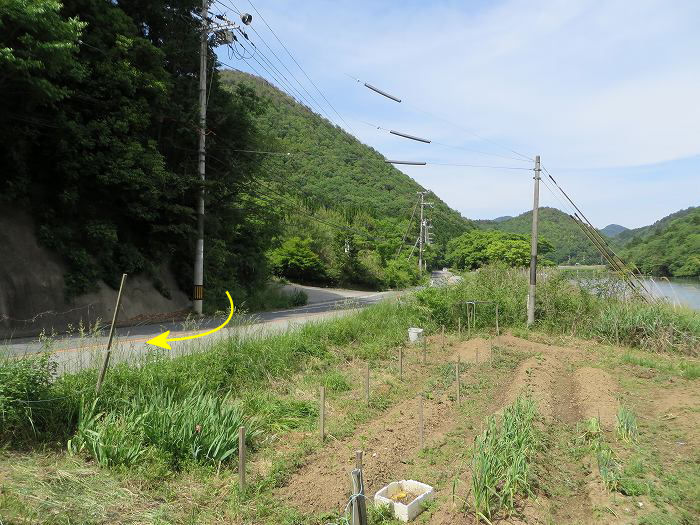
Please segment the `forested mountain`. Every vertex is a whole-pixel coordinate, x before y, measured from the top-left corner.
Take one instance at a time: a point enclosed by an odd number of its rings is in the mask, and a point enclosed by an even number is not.
[[[555,208],[543,207],[539,209],[539,237],[551,243],[553,249],[547,256],[557,264],[593,264],[600,263],[600,256],[594,246],[572,219],[563,212]],[[510,233],[530,234],[532,225],[532,212],[530,211],[503,221],[476,221],[479,227],[489,230],[497,230]]]
[[[623,232],[630,230],[623,226],[616,224],[610,224],[598,231],[607,237],[614,237],[618,235]]]
[[[618,246],[622,246],[631,241],[632,239],[637,238],[643,239],[647,237],[661,233],[670,223],[676,219],[681,218],[696,211],[699,207],[688,207],[690,208],[683,209],[668,215],[650,225],[632,229],[629,229],[615,236],[614,243]]]
[[[641,232],[627,242],[620,254],[627,263],[636,265],[642,272],[662,276],[689,277],[700,277],[700,207],[695,207],[677,212],[645,228],[640,228]]]
[[[199,40],[199,1],[69,0],[10,0],[0,3],[0,131],[0,205],[18,207],[31,214],[39,240],[66,263],[66,295],[77,296],[93,289],[100,279],[115,287],[122,272],[155,276],[157,268],[169,265],[182,289],[190,293],[196,224],[195,208],[202,183],[197,175]],[[213,67],[208,88],[205,254],[205,285],[210,295],[219,296],[230,289],[237,301],[249,295],[269,278],[271,270],[284,274],[297,250],[310,249],[323,267],[313,277],[325,283],[359,282],[376,287],[413,279],[414,262],[407,257],[417,234],[417,220],[408,225],[420,186],[385,161],[380,155],[258,78]],[[470,228],[470,223],[433,196],[436,205],[429,213],[436,241],[428,252],[428,259],[441,259],[446,241]],[[254,154],[247,151],[284,152],[284,155]],[[216,64],[215,54],[209,49],[209,64]]]

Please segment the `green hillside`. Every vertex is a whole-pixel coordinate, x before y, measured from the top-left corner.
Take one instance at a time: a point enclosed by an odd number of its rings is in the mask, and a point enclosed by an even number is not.
[[[267,151],[290,153],[290,155],[248,154],[262,157],[264,170],[275,175],[286,193],[303,197],[312,205],[316,204],[343,212],[345,216],[351,218],[357,214],[366,214],[375,218],[408,219],[417,200],[416,192],[425,189],[393,166],[385,163],[382,155],[359,141],[278,89],[262,78],[235,70],[221,71],[222,81],[231,87],[242,85],[252,88],[263,101],[264,108],[256,117],[255,122],[259,131],[267,140]],[[443,244],[469,227],[471,223],[432,194],[428,200],[436,204],[429,212],[437,242]]]
[[[587,264],[600,263],[600,256],[595,248],[585,235],[569,216],[556,208],[542,207],[539,211],[539,235],[553,245],[554,250],[547,256],[557,264]],[[530,211],[513,218],[498,222],[492,221],[478,221],[478,226],[484,229],[501,231],[510,233],[531,234],[532,212]]]
[[[616,246],[622,246],[631,241],[632,239],[637,238],[643,239],[660,233],[673,221],[692,213],[699,208],[695,207],[688,207],[690,208],[683,209],[668,215],[650,225],[632,229],[629,229],[616,235],[614,242]]]
[[[641,233],[629,240],[620,254],[625,261],[636,266],[644,273],[662,276],[689,277],[700,277],[700,206],[683,210],[661,220],[648,227],[640,229]]]
[[[221,297],[229,289],[238,303],[259,292],[272,274],[286,274],[293,259],[304,268],[318,268],[313,278],[324,283],[355,283],[378,287],[416,280],[410,271],[418,265],[409,257],[418,222],[408,223],[420,186],[369,148],[258,78],[213,67],[208,82],[206,182],[198,177],[198,101],[200,2],[189,0],[174,3],[166,9],[157,2],[106,2],[102,0],[12,0],[0,3],[0,27],[13,29],[0,32],[0,90],[4,94],[0,101],[0,207],[14,206],[29,214],[39,241],[65,263],[65,296],[70,299],[95,290],[100,280],[115,288],[122,273],[148,276],[165,297],[170,293],[156,278],[163,266],[171,270],[181,290],[191,292],[196,234],[198,195],[205,189],[205,285],[208,297]],[[435,197],[429,214],[436,242],[429,248],[428,259],[438,265],[448,240],[470,228],[470,223]],[[286,155],[263,155],[246,151],[275,151]],[[215,52],[209,48],[209,64],[216,64]],[[405,233],[407,247],[397,260]]]

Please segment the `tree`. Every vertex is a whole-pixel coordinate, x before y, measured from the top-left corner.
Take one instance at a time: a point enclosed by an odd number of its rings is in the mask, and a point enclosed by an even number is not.
[[[472,230],[448,242],[446,259],[452,267],[460,269],[475,269],[489,263],[502,262],[512,266],[527,266],[530,262],[530,253],[531,249],[529,235],[511,234],[498,231],[492,231]],[[552,251],[552,245],[544,239],[538,239],[538,261],[544,264],[551,264],[551,262],[543,256]]]
[[[300,282],[316,282],[321,280],[325,274],[322,262],[318,255],[311,248],[311,239],[302,239],[298,237],[291,237],[283,242],[281,246],[271,251],[268,256],[271,270],[276,275]]]

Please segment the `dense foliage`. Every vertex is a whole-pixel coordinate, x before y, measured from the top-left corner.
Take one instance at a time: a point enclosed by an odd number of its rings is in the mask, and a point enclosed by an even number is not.
[[[162,266],[171,267],[182,290],[190,291],[194,248],[196,199],[203,184],[197,175],[199,41],[198,1],[192,0],[115,1],[93,0],[10,0],[0,3],[0,162],[3,167],[0,195],[3,206],[26,210],[36,222],[38,238],[66,262],[66,290],[69,298],[94,289],[99,279],[115,287],[120,273],[144,273],[151,276],[163,294],[169,294],[156,278]],[[356,283],[376,287],[415,279],[411,272],[395,273],[400,245],[414,242],[418,222],[407,224],[418,191],[422,188],[354,138],[258,78],[225,71],[225,86],[214,53],[210,48],[211,75],[208,88],[205,279],[208,297],[218,297],[228,288],[239,303],[270,276],[266,255],[294,237],[308,239],[323,268],[313,279],[328,283]],[[431,217],[438,243],[427,259],[439,258],[446,240],[468,228],[468,222],[436,198],[436,207]],[[304,155],[285,157],[249,154],[250,150],[294,151]],[[408,249],[400,257],[411,260]]]
[[[462,270],[473,270],[492,263],[503,263],[515,267],[523,267],[530,264],[531,254],[531,241],[529,236],[495,231],[472,230],[450,241],[447,246],[446,259],[451,267]],[[543,264],[552,264],[552,262],[544,257],[553,250],[553,246],[547,241],[541,238],[538,242],[538,263]]]
[[[553,249],[549,256],[556,264],[597,264],[601,263],[601,257],[592,243],[570,217],[559,209],[543,207],[539,211],[539,235],[551,243]],[[479,221],[478,224],[482,229],[495,230],[512,233],[527,234],[531,233],[532,219],[532,212],[527,212],[515,217],[500,221]]]
[[[627,263],[635,265],[643,273],[669,277],[700,277],[700,208],[694,208],[687,211],[680,216],[655,227],[631,239],[625,246],[620,254]]]
[[[623,246],[627,243],[636,238],[642,239],[661,232],[673,221],[692,213],[698,209],[697,207],[690,207],[670,214],[662,218],[650,225],[632,229],[627,229],[614,236],[612,241],[615,246],[619,247]]]
[[[106,2],[99,0],[32,1],[12,0],[0,4],[0,58],[2,62],[0,114],[0,158],[5,171],[0,192],[5,203],[27,208],[35,219],[40,240],[59,254],[67,264],[66,289],[70,296],[88,291],[101,279],[114,286],[121,272],[154,274],[160,264],[171,264],[183,289],[188,290],[192,264],[195,198],[201,184],[196,175],[196,102],[199,40],[194,1]],[[245,196],[246,185],[257,173],[255,164],[230,153],[231,144],[248,147],[258,139],[250,118],[259,108],[258,98],[248,89],[222,90],[215,71],[210,88],[208,148],[221,164],[209,164],[207,190],[218,197],[207,202],[206,274],[209,288],[227,287],[240,294],[266,277],[264,266],[253,260],[268,247],[275,210],[255,208]],[[238,170],[229,169],[236,161]]]

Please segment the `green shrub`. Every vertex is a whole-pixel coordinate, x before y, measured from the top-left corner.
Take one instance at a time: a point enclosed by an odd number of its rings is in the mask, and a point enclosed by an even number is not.
[[[90,405],[83,405],[78,422],[78,430],[69,443],[69,449],[73,452],[88,451],[103,466],[134,465],[151,446],[169,460],[172,467],[177,468],[185,461],[201,463],[219,464],[235,457],[238,450],[238,430],[240,426],[246,426],[246,442],[251,444],[260,433],[256,420],[245,419],[240,404],[233,402],[230,395],[219,397],[207,393],[200,387],[194,389],[186,397],[179,399],[173,391],[157,386],[149,390],[141,390],[120,409],[107,412],[99,412],[99,398]]]
[[[46,429],[53,415],[53,405],[51,383],[55,376],[56,364],[52,362],[48,353],[35,356],[28,356],[19,359],[11,358],[4,359],[0,364],[0,440],[24,438],[37,435]]]

